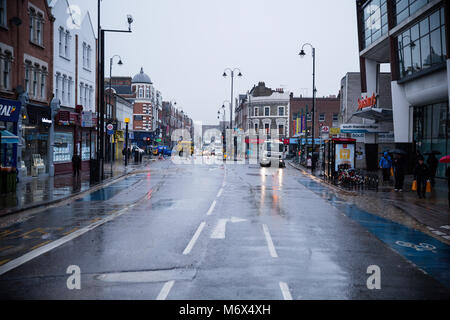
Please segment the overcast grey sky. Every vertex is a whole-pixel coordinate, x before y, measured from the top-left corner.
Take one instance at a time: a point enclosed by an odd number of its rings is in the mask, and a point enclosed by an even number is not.
[[[298,54],[303,43],[310,42],[316,49],[316,85],[319,96],[337,95],[341,78],[349,71],[359,71],[355,0],[350,0],[176,0],[102,0],[102,28],[127,28],[126,13],[134,16],[133,34],[108,34],[106,40],[106,55],[109,71],[109,58],[116,53],[122,57],[124,66],[113,66],[113,75],[132,76],[139,72],[141,65],[151,78],[156,88],[161,91],[164,100],[172,100],[195,120],[211,124],[217,123],[217,111],[225,100],[230,100],[230,77],[223,79],[222,74],[226,67],[239,67],[245,77],[235,80],[235,97],[240,93],[244,93],[260,81],[273,88],[283,87],[297,96],[301,93],[310,95],[312,84],[312,65],[311,50],[307,49],[307,56],[301,60]],[[79,5],[83,11],[90,10],[95,30],[97,26],[97,0],[69,0],[70,4]]]

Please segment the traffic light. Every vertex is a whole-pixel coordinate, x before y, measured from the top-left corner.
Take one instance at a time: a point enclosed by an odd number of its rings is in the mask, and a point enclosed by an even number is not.
[[[151,140],[148,136],[146,139],[146,145],[150,145],[151,144]]]

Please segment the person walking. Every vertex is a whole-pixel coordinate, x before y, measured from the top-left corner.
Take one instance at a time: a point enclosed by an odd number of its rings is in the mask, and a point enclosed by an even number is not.
[[[416,180],[417,184],[417,191],[419,198],[425,198],[426,187],[427,181],[429,177],[429,170],[428,166],[424,163],[424,159],[423,156],[419,156],[417,160],[418,160],[418,164],[416,166],[414,170],[414,179]]]
[[[392,160],[388,152],[384,152],[383,156],[381,158],[379,163],[379,167],[382,169],[383,177],[383,182],[389,182],[390,180],[390,170],[392,167]]]
[[[429,168],[429,172],[430,176],[431,184],[433,187],[435,184],[435,176],[437,171],[438,165],[439,164],[438,160],[432,152],[428,157],[427,162],[427,164]]]
[[[81,161],[81,160],[80,156],[76,153],[74,153],[72,157],[72,161],[73,175],[75,177],[80,175]]]
[[[395,184],[395,191],[399,191],[402,192],[403,190],[405,171],[405,165],[403,157],[399,154],[400,155],[394,155],[393,165]]]

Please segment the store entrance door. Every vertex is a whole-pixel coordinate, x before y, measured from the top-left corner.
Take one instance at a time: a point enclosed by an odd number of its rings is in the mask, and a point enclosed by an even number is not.
[[[377,171],[378,169],[378,158],[379,160],[378,153],[378,144],[365,144],[366,161],[366,165],[367,171]]]

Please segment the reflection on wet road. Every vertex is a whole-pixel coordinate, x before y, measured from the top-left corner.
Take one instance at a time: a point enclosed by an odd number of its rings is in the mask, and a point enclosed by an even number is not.
[[[395,299],[450,298],[448,287],[449,253],[447,246],[419,232],[391,222],[347,204],[332,190],[292,169],[261,168],[255,165],[216,164],[210,165],[174,164],[169,161],[153,163],[150,173],[132,176],[62,207],[50,209],[0,230],[0,268],[22,259],[25,253],[40,253],[0,275],[0,298],[61,299],[321,299]],[[66,270],[69,265],[80,266],[82,290],[68,290]],[[381,269],[381,290],[371,290],[367,288],[368,267],[374,265]]]

